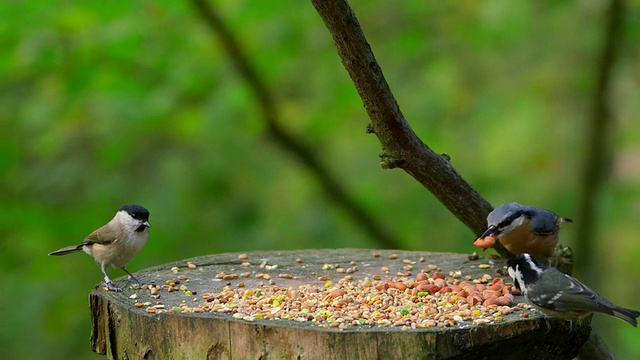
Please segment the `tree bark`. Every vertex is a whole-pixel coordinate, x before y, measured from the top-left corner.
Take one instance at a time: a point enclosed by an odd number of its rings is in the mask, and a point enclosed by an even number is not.
[[[337,48],[338,53],[360,96],[371,120],[368,130],[376,134],[383,147],[381,166],[385,168],[400,167],[422,184],[461,221],[477,235],[481,234],[486,228],[486,217],[492,209],[491,205],[456,172],[446,154],[439,155],[431,150],[413,131],[405,119],[388,85],[353,11],[346,0],[310,0],[332,36]],[[604,125],[608,110],[605,104],[605,92],[607,88],[609,71],[613,60],[614,41],[609,37],[616,32],[622,0],[612,0],[607,33],[607,40],[601,66],[594,119],[594,131]],[[609,355],[604,345],[598,335],[594,333],[589,340],[592,347],[606,350],[600,353]],[[503,256],[510,256],[498,240],[494,248]],[[587,205],[594,200],[590,193],[585,196]],[[602,151],[598,146],[593,155],[598,158]],[[594,354],[590,359],[605,358],[609,357]],[[588,165],[587,176],[595,170]],[[590,356],[587,351],[581,356]],[[596,177],[590,180],[597,181]]]
[[[332,36],[343,64],[353,81],[371,121],[368,131],[376,134],[383,148],[380,164],[384,169],[400,167],[427,188],[444,206],[478,236],[486,230],[486,217],[493,208],[490,203],[486,200],[461,177],[451,164],[448,155],[435,153],[416,135],[404,117],[388,85],[353,11],[345,0],[330,1],[311,0]],[[495,249],[504,256],[507,252],[498,241]]]
[[[503,266],[503,261],[498,261],[493,269],[481,269],[479,265],[487,260],[471,261],[463,254],[379,250],[380,257],[374,257],[369,249],[322,249],[324,250],[262,251],[249,252],[241,261],[238,253],[218,254],[189,259],[145,269],[134,274],[145,283],[165,284],[179,278],[192,294],[181,291],[159,290],[160,299],[152,297],[149,290],[127,288],[124,276],[115,280],[116,285],[123,286],[123,293],[95,290],[89,296],[92,318],[91,349],[112,359],[138,358],[143,359],[455,359],[471,359],[492,358],[499,354],[499,359],[572,359],[589,336],[590,320],[581,321],[570,332],[568,322],[556,319],[547,321],[540,315],[526,310],[528,317],[520,317],[524,310],[505,315],[502,321],[483,325],[468,322],[462,325],[416,329],[393,326],[350,326],[343,330],[321,326],[311,321],[281,320],[261,318],[250,321],[234,318],[231,314],[222,312],[178,312],[173,309],[186,305],[195,307],[206,301],[205,293],[222,293],[225,287],[236,289],[264,289],[263,279],[257,277],[257,273],[268,274],[276,283],[268,286],[297,289],[301,285],[315,285],[322,290],[327,280],[339,283],[348,275],[355,281],[381,276],[386,281],[405,269],[405,258],[414,261],[416,270],[433,263],[445,273],[457,270],[476,279],[486,273],[499,277],[495,270]],[[154,304],[161,300],[164,307],[163,313],[149,313],[144,307],[136,307],[134,303],[148,301]],[[325,264],[341,264],[345,267],[357,265],[357,271],[345,275],[334,270],[323,270]],[[251,272],[249,277],[222,281],[213,277],[220,273]],[[261,261],[278,267],[274,268],[260,267]],[[287,272],[293,278],[282,278],[278,274]],[[523,296],[516,296],[516,303],[524,301]],[[390,269],[388,274],[383,271],[383,267]],[[327,289],[319,298],[326,297]],[[189,261],[196,266],[189,268]],[[242,266],[245,261],[251,266]],[[322,274],[328,279],[319,279]]]

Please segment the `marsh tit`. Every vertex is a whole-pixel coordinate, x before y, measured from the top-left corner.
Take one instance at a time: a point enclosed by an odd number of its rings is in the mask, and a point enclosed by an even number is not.
[[[80,244],[62,248],[48,255],[63,255],[81,250],[92,256],[101,269],[104,276],[104,281],[102,285],[113,291],[121,291],[123,290],[114,286],[106,271],[110,267],[122,268],[130,276],[135,283],[142,285],[141,281],[128,271],[125,266],[136,256],[148,240],[150,226],[148,209],[136,204],[126,204],[121,207],[110,222],[89,234]]]
[[[640,312],[635,310],[623,308],[612,303],[574,278],[561,272],[555,268],[538,264],[531,255],[526,253],[517,255],[508,261],[508,271],[515,284],[524,294],[526,299],[538,310],[548,315],[571,321],[580,319],[595,311],[617,317],[636,327]]]

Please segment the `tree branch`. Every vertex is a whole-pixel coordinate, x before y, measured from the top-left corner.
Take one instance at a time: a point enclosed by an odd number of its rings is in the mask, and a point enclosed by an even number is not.
[[[486,217],[493,207],[468,184],[461,177],[450,164],[448,157],[439,155],[434,152],[418,138],[404,118],[375,58],[356,17],[346,0],[311,0],[314,6],[332,35],[342,61],[357,89],[372,122],[367,130],[377,135],[383,147],[381,167],[386,168],[400,167],[426,187],[455,215],[468,227],[478,235],[484,231],[486,226]],[[607,45],[604,52],[600,74],[595,118],[605,119],[608,111],[604,102],[608,76],[613,58],[613,35],[620,16],[619,11],[621,0],[612,0]],[[581,356],[590,359],[608,359],[612,356],[598,335],[593,332]],[[503,256],[508,254],[498,241],[495,248]],[[595,155],[602,153],[596,150]]]
[[[262,111],[263,117],[267,125],[269,135],[278,144],[291,153],[315,175],[325,192],[351,216],[382,248],[402,248],[401,242],[379,224],[372,216],[353,199],[348,194],[337,179],[321,162],[309,146],[293,136],[280,124],[278,112],[272,95],[241,49],[238,42],[211,4],[204,0],[191,0],[198,13],[212,32],[216,35],[231,58],[239,73],[245,80],[254,94]]]
[[[355,85],[371,120],[368,131],[376,134],[383,148],[381,167],[386,168],[400,167],[423,185],[462,222],[478,236],[486,230],[486,217],[493,207],[459,175],[450,163],[448,156],[435,153],[415,134],[403,116],[368,43],[353,11],[345,0],[326,1],[322,0],[311,0],[332,36],[343,64]],[[496,250],[505,256],[506,250],[496,241]]]

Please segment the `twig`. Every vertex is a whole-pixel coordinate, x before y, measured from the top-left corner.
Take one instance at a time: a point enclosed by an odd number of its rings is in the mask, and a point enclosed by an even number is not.
[[[372,216],[353,199],[349,195],[336,178],[321,162],[310,147],[290,134],[280,123],[278,114],[273,97],[268,89],[241,49],[238,42],[211,4],[205,0],[190,0],[209,28],[218,38],[236,66],[240,74],[248,84],[259,104],[270,136],[281,146],[292,154],[316,176],[325,192],[337,203],[344,208],[349,215],[383,248],[401,248],[402,244],[376,221]]]
[[[449,156],[435,153],[415,134],[403,116],[366,39],[353,11],[345,0],[326,1],[322,0],[311,0],[332,36],[343,64],[348,72],[357,89],[371,120],[368,131],[376,134],[383,147],[381,166],[385,168],[401,168],[422,184],[461,221],[477,235],[482,234],[486,228],[486,217],[493,207],[459,175],[449,161]],[[507,251],[496,241],[496,250],[504,255]]]

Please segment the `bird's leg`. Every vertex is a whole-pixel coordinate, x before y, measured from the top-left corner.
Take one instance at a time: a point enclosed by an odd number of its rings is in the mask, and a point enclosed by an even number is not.
[[[99,285],[105,287],[109,290],[117,292],[121,292],[123,290],[122,289],[115,286],[113,284],[111,280],[108,276],[104,267],[101,267],[101,269],[104,275],[104,282]]]
[[[551,324],[550,320],[552,317],[535,308],[532,308],[531,310],[539,314],[544,319],[547,329],[546,333],[548,333],[550,332],[552,327]]]
[[[143,283],[130,272],[125,268],[127,267],[122,267],[122,268],[131,278],[132,282],[134,282],[139,285],[143,285]]]

